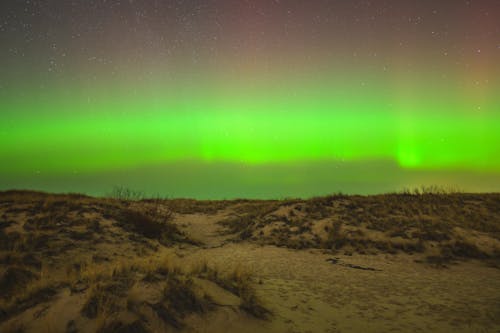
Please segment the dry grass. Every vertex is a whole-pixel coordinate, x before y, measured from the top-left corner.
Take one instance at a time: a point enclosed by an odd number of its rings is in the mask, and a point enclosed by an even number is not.
[[[432,188],[401,193],[373,196],[346,196],[341,194],[307,200],[265,201],[236,200],[232,201],[211,201],[148,199],[98,199],[76,194],[52,195],[36,192],[10,191],[0,193],[0,323],[15,319],[28,309],[43,303],[50,305],[55,296],[65,289],[85,300],[80,312],[102,332],[129,331],[145,332],[149,330],[146,320],[148,313],[160,318],[166,325],[178,329],[183,328],[188,314],[203,314],[217,306],[198,284],[202,278],[211,281],[239,298],[241,310],[257,318],[269,318],[271,314],[258,296],[254,274],[241,266],[222,270],[203,261],[188,271],[185,264],[171,256],[153,257],[157,251],[182,243],[194,244],[174,223],[175,214],[212,214],[228,208],[234,214],[220,223],[235,241],[246,241],[277,245],[296,249],[313,248],[362,253],[422,253],[422,261],[436,267],[444,267],[463,258],[477,259],[500,268],[500,250],[484,246],[500,240],[500,194],[442,193]],[[158,298],[145,300],[137,291],[145,285],[156,290]],[[12,320],[1,329],[15,332],[21,329]],[[123,322],[119,314],[128,314],[134,320]],[[136,255],[136,259],[125,258],[131,254]],[[478,242],[478,236],[486,242]]]
[[[3,328],[2,332],[7,333],[24,333],[25,331],[25,326],[22,322],[18,321],[12,321],[3,326]]]
[[[436,187],[424,187],[399,193],[371,196],[347,196],[341,194],[304,200],[292,200],[281,202],[248,202],[238,205],[237,214],[221,222],[227,233],[234,234],[236,240],[256,241],[262,244],[269,244],[297,249],[308,248],[324,248],[336,250],[344,249],[349,252],[355,251],[361,253],[397,253],[401,251],[412,254],[424,252],[431,248],[450,253],[452,259],[467,258],[497,260],[498,256],[493,248],[487,249],[478,247],[473,239],[462,240],[456,231],[457,227],[471,234],[481,233],[500,242],[500,194],[469,194]],[[315,224],[320,222],[326,226],[320,230],[315,228]]]
[[[213,308],[212,301],[207,295],[197,293],[194,287],[193,280],[189,277],[185,275],[179,275],[169,274],[166,281],[166,284],[163,290],[161,301],[153,307],[158,314],[162,314],[163,319],[168,323],[177,328],[181,328],[183,325],[181,320],[186,315],[194,312],[201,313],[205,312]]]
[[[103,267],[99,269],[85,269],[77,280],[84,281],[90,285],[86,302],[81,311],[84,316],[101,322],[99,325],[105,332],[113,327],[129,326],[115,321],[110,323],[100,317],[107,318],[121,312],[128,311],[136,314],[140,320],[140,307],[145,306],[151,308],[167,325],[177,328],[184,327],[183,319],[186,315],[192,313],[202,313],[212,309],[211,300],[204,294],[197,290],[190,275],[179,268],[177,264],[168,256],[161,259],[138,260],[121,262],[112,267]],[[153,303],[145,303],[141,301],[139,295],[130,292],[133,286],[141,283],[150,283],[161,288],[161,299]],[[134,327],[138,325],[144,329],[143,323],[137,322]]]
[[[119,200],[125,201],[129,201],[140,200],[145,198],[145,193],[141,191],[135,190],[121,186],[115,186],[109,194],[108,197],[110,197]]]
[[[261,300],[257,295],[254,285],[255,282],[251,272],[247,269],[239,265],[228,272],[224,272],[216,267],[211,267],[205,260],[193,268],[192,273],[200,277],[214,282],[221,287],[229,291],[239,297],[241,301],[240,306],[241,309],[255,317],[261,319],[267,319],[271,316],[271,312],[264,306]]]
[[[25,286],[25,288],[21,290],[13,296],[8,298],[0,298],[0,323],[23,311],[41,303],[49,301],[52,297],[56,295],[61,286],[62,285],[54,281],[36,280],[36,281]]]
[[[123,209],[117,213],[116,220],[118,225],[128,231],[139,234],[148,238],[157,239],[163,244],[168,245],[176,241],[182,240],[184,237],[179,229],[169,221],[170,215],[164,217],[148,215],[144,212],[131,209]]]
[[[121,267],[113,269],[111,274],[106,280],[103,275],[99,278],[95,278],[92,285],[91,285],[87,300],[81,311],[83,315],[89,318],[95,318],[100,314],[111,314],[125,309],[126,305],[126,298],[129,290],[132,286],[134,281],[134,273],[133,266],[128,267]]]
[[[132,261],[123,259],[123,255],[116,253],[104,256],[97,263],[93,260],[99,252],[96,247],[101,243],[120,242],[127,246],[134,245],[143,256],[151,253],[142,249],[155,246],[154,242],[168,246],[177,242],[190,242],[172,222],[173,212],[158,201],[137,204],[113,199],[98,199],[77,195],[51,195],[35,192],[12,191],[0,193],[0,206],[4,211],[0,225],[0,261],[5,267],[0,269],[0,324],[5,321],[40,303],[50,302],[53,297],[67,287],[73,293],[85,293],[86,299],[82,314],[102,323],[96,326],[106,327],[111,324],[102,318],[103,314],[113,314],[127,311],[128,293],[132,285],[155,273],[165,286],[170,283],[169,293],[177,287],[182,288],[178,295],[184,293],[192,299],[188,283],[182,284],[183,278],[177,279],[173,276],[183,276],[181,272],[167,263],[142,259]],[[41,259],[50,262],[42,270]],[[51,276],[51,281],[46,280],[43,276]],[[125,243],[122,235],[129,238]]]
[[[226,219],[219,222],[219,223],[226,228],[228,233],[237,233],[240,240],[244,240],[253,237],[253,231],[261,225],[260,222],[269,214],[276,210],[280,205],[280,201],[256,201],[254,202],[245,202],[235,207],[236,215],[231,216]]]

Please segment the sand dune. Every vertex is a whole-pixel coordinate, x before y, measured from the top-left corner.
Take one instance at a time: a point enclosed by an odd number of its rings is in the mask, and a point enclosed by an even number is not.
[[[82,195],[55,195],[35,192],[7,191],[0,194],[0,332],[423,332],[497,332],[500,327],[500,194],[397,194],[374,196],[332,196],[303,200],[259,201],[131,200],[86,197]]]

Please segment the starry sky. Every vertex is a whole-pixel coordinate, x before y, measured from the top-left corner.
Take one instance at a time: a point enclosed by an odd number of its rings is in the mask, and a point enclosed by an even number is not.
[[[239,197],[258,198],[306,197],[337,192],[371,194],[430,184],[455,187],[468,191],[500,191],[500,6],[498,1],[371,0],[175,0],[22,0],[0,2],[0,189],[19,188],[104,195],[117,185],[164,196],[218,199]]]

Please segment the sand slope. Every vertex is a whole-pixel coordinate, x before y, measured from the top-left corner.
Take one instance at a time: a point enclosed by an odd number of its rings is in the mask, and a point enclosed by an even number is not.
[[[10,191],[0,193],[0,332],[333,332],[496,332],[500,330],[500,195],[444,194],[374,196],[370,197],[335,196],[305,200],[261,201],[126,200],[93,198],[79,195],[53,195],[31,192]]]

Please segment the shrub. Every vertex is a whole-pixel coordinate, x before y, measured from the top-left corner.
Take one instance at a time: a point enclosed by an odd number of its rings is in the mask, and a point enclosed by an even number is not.
[[[120,200],[131,201],[135,201],[143,199],[145,198],[144,192],[135,190],[121,186],[115,186],[109,195],[112,198]]]

